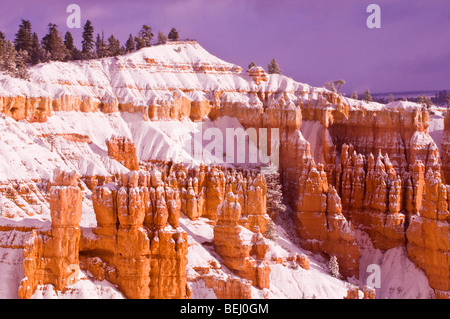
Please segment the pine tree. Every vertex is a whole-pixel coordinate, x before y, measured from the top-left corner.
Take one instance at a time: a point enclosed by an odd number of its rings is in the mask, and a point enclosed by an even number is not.
[[[31,57],[32,51],[33,40],[32,37],[32,26],[30,21],[22,19],[22,23],[20,25],[14,41],[16,51],[18,52],[21,50],[26,51],[29,57]]]
[[[353,99],[358,100],[358,93],[355,91],[354,91],[351,97]]]
[[[430,98],[429,98],[424,95],[419,95],[417,99],[418,103],[422,104],[428,107],[430,107],[432,104],[432,102]]]
[[[248,66],[248,70],[252,69],[251,68],[256,66],[255,62],[252,61]]]
[[[50,59],[53,61],[67,61],[68,51],[64,44],[62,39],[57,28],[57,25],[50,23],[48,26],[49,30],[47,35],[43,38],[42,43],[43,47],[46,51],[50,53]]]
[[[30,62],[33,66],[42,62],[47,62],[50,60],[50,56],[42,47],[38,37],[37,33],[33,33],[32,42],[32,50],[30,58]]]
[[[5,47],[1,69],[3,71],[7,74],[11,76],[15,76],[17,71],[16,66],[16,57],[17,53],[14,45],[11,41],[7,40],[5,46]]]
[[[388,102],[390,103],[395,101],[395,100],[392,94],[389,94],[388,98]]]
[[[82,53],[83,59],[91,59],[93,56],[93,51],[95,43],[94,42],[94,28],[90,20],[87,20],[86,25],[85,23],[82,35]]]
[[[75,56],[76,53],[75,50],[74,40],[72,35],[68,30],[65,34],[64,39],[64,44],[68,52],[67,60],[73,60]]]
[[[165,44],[167,41],[167,36],[161,31],[159,31],[158,34],[158,44]]]
[[[369,102],[373,101],[372,97],[370,93],[369,89],[366,89],[365,93],[364,91],[363,99],[364,101]]]
[[[337,259],[338,258],[334,255],[332,255],[329,261],[329,269],[333,277],[338,278],[340,277],[339,271],[339,267]]]
[[[130,34],[128,40],[126,41],[124,50],[126,53],[130,53],[134,51],[136,46],[135,43],[134,38],[132,34]]]
[[[134,48],[137,50],[139,50],[145,47],[144,41],[140,36],[136,36],[134,39],[136,47]]]
[[[108,46],[109,48],[108,52],[109,56],[117,56],[123,54],[123,51],[120,44],[120,41],[112,35],[108,38]]]
[[[325,86],[325,88],[333,92],[336,92],[337,91],[335,87],[334,82],[330,81],[329,81],[327,82],[326,82],[324,86]]]
[[[346,83],[346,81],[342,79],[334,81],[334,84],[337,89],[337,93],[339,93],[340,89],[340,87]]]
[[[23,50],[19,50],[16,55],[16,71],[14,76],[23,79],[28,80],[31,78],[30,77],[27,66],[27,62],[29,59],[27,51]]]
[[[171,41],[178,41],[179,39],[179,32],[174,28],[172,28],[169,33],[168,35],[168,39]]]
[[[263,174],[266,180],[267,190],[266,194],[267,198],[267,212],[273,221],[278,215],[285,212],[287,207],[284,205],[283,198],[282,189],[280,175],[276,167],[270,167],[270,170],[268,170]]]
[[[151,45],[151,40],[152,40],[154,35],[152,32],[152,28],[147,25],[143,25],[139,33],[139,37],[142,41],[142,47],[150,47]]]
[[[104,38],[104,34],[103,31],[101,37],[100,34],[97,34],[96,42],[95,43],[97,56],[98,58],[102,58],[108,56],[108,52],[109,48]]]
[[[4,55],[5,54],[6,40],[5,34],[1,31],[0,32],[0,72],[2,67]]]
[[[274,57],[268,65],[268,74],[277,74],[281,75],[282,73],[282,72],[279,67],[277,62]]]
[[[445,100],[446,105],[447,103],[447,107],[450,107],[450,94],[446,93]]]

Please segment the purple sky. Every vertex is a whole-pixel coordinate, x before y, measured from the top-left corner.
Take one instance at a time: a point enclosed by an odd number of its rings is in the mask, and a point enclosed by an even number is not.
[[[103,30],[108,37],[112,32],[123,43],[130,33],[136,34],[143,24],[151,25],[155,34],[160,30],[167,34],[171,27],[177,27],[181,38],[196,39],[205,49],[222,59],[245,67],[252,61],[266,68],[269,61],[275,56],[284,74],[305,83],[320,87],[328,80],[345,79],[347,83],[340,90],[349,93],[356,89],[360,94],[368,87],[372,93],[380,92],[444,89],[450,89],[450,0],[444,0],[225,0],[140,0],[130,1],[108,0],[48,0],[44,1],[22,0],[2,0],[0,8],[0,30],[4,31],[9,39],[13,40],[21,18],[30,20],[35,30],[41,38],[45,35],[48,22],[57,23],[62,34],[67,31],[66,20],[68,16],[66,9],[72,2],[81,6],[82,26],[88,18],[93,22],[96,33]],[[371,2],[381,6],[381,29],[369,29],[366,25],[366,8]],[[70,29],[73,35],[79,45],[82,29]]]

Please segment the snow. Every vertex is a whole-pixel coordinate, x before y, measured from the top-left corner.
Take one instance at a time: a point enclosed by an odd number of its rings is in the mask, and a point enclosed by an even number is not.
[[[192,295],[192,299],[217,299],[217,297],[215,294],[214,290],[211,288],[207,287],[205,282],[202,278],[198,280],[193,282],[188,282],[189,287],[192,289],[193,293]]]
[[[314,255],[300,248],[293,240],[284,227],[291,227],[288,221],[278,220],[277,231],[279,237],[276,241],[266,240],[269,245],[268,257],[269,261],[274,257],[289,257],[294,255],[306,253],[310,259],[310,271],[295,266],[293,262],[289,262],[282,264],[276,264],[270,261],[271,274],[270,278],[271,282],[269,289],[260,289],[252,287],[252,299],[268,297],[280,299],[291,298],[332,298],[342,299],[353,284],[343,280],[332,277],[328,270],[327,262],[320,255]],[[183,215],[180,219],[180,226],[187,232],[189,240],[188,257],[188,272],[189,284],[194,290],[193,298],[201,298],[205,296],[210,296],[211,291],[207,290],[201,280],[195,272],[193,268],[207,268],[214,263],[220,263],[222,259],[217,254],[212,247],[213,237],[213,226],[209,224],[207,219],[201,218],[193,222]],[[234,275],[222,264],[220,269],[209,272],[221,277]],[[253,233],[243,228],[245,240],[250,240]]]
[[[23,249],[4,248],[1,244],[1,239],[0,241],[0,299],[17,299],[18,297],[17,291],[21,281],[24,277],[23,266]]]
[[[374,281],[367,279],[374,272],[367,268],[370,265],[378,265],[380,272],[380,283],[379,287],[375,287],[377,299],[425,299],[434,298],[434,291],[429,285],[427,277],[407,256],[405,247],[397,247],[384,251],[374,248],[372,243],[368,235],[362,231],[356,230],[358,244],[361,253],[360,262],[360,281],[372,287]]]
[[[198,160],[191,151],[191,144],[201,145],[203,156],[200,160],[224,162],[227,140],[223,140],[223,153],[204,152],[210,141],[203,138],[201,133],[213,128],[225,137],[227,128],[244,129],[237,119],[228,117],[196,123],[188,119],[164,121],[144,121],[143,113],[85,113],[73,112],[53,112],[45,123],[31,123],[0,116],[0,189],[0,216],[6,209],[12,218],[0,217],[0,226],[50,229],[48,201],[44,196],[45,182],[50,180],[56,167],[77,172],[80,176],[105,175],[129,172],[124,166],[107,156],[106,140],[116,135],[130,138],[135,142],[138,158],[144,162],[151,159],[170,160],[196,164]],[[30,69],[31,82],[0,75],[0,96],[49,97],[55,99],[64,96],[72,96],[106,102],[131,103],[136,106],[158,105],[174,99],[173,92],[179,98],[185,96],[193,101],[214,100],[214,91],[222,91],[221,101],[246,103],[251,107],[262,107],[262,102],[248,91],[272,92],[268,108],[284,97],[280,92],[285,91],[287,98],[285,108],[294,108],[299,100],[317,99],[325,89],[312,87],[279,75],[268,75],[268,80],[255,84],[251,77],[236,66],[214,57],[197,43],[175,43],[147,48],[124,56],[94,60],[63,63],[53,62],[36,66]],[[364,286],[368,277],[367,266],[372,264],[379,265],[381,272],[381,286],[377,290],[377,298],[427,298],[435,296],[423,272],[410,261],[403,247],[394,248],[385,252],[375,249],[366,235],[358,231],[358,243],[361,247],[360,282],[353,279],[342,280],[332,277],[325,259],[300,248],[291,219],[279,216],[276,222],[278,239],[268,240],[271,275],[271,288],[262,290],[252,287],[253,298],[343,298],[351,286]],[[192,221],[182,215],[179,226],[188,234],[189,245],[187,273],[194,298],[215,298],[214,290],[208,288],[195,269],[215,267],[210,274],[223,279],[234,274],[222,264],[222,259],[213,249],[213,227],[205,217]],[[23,276],[23,246],[30,232],[0,231],[0,298],[17,298],[17,289]],[[78,281],[63,291],[56,291],[52,285],[39,286],[32,298],[123,298],[117,287],[106,281],[100,282],[80,270]],[[300,134],[290,137],[309,142],[311,153],[316,163],[323,163],[323,128],[319,121],[303,121]],[[81,227],[85,238],[96,238],[92,230],[97,225],[89,190],[84,188]],[[352,108],[371,110],[387,109],[402,112],[408,108],[418,108],[422,106],[411,102],[397,101],[386,105],[346,99]],[[444,112],[435,111],[430,118],[429,134],[439,147],[442,136]],[[3,195],[17,182],[33,185],[40,191],[32,192],[27,200],[19,196],[13,197]],[[310,270],[305,270],[288,261],[276,265],[272,258],[288,258],[296,254],[306,254],[310,260]],[[425,145],[433,142],[427,134],[416,132],[410,142]],[[242,227],[241,237],[244,242],[251,242],[253,233]],[[89,137],[90,142],[73,141],[66,137],[72,134]],[[54,133],[55,141],[53,147],[45,136]],[[240,146],[235,144],[232,151],[236,154]]]
[[[320,163],[325,164],[325,161],[323,151],[323,125],[318,121],[302,121],[301,129],[300,130],[304,138],[309,142],[311,155],[313,156],[315,163]]]
[[[86,61],[56,62],[41,64],[30,68],[30,81],[16,79],[0,74],[0,96],[47,97],[53,99],[72,97],[82,100],[88,99],[99,102],[131,104],[137,107],[144,107],[150,105],[158,105],[174,100],[174,92],[177,99],[186,97],[193,101],[213,100],[215,91],[223,92],[221,97],[222,101],[241,102],[253,107],[262,107],[261,103],[254,100],[254,94],[244,92],[280,92],[284,90],[289,98],[285,107],[292,108],[298,105],[298,97],[307,91],[315,95],[324,89],[309,86],[282,75],[268,75],[268,80],[256,84],[251,76],[240,67],[222,60],[212,55],[196,42],[174,42],[142,49],[126,55]],[[273,102],[278,101],[284,95],[276,93],[270,96]]]
[[[276,227],[278,238],[274,241],[268,239],[269,247],[268,258],[277,257],[289,257],[294,255],[306,254],[310,261],[310,269],[306,270],[296,266],[292,263],[280,264],[271,263],[271,284],[269,292],[269,298],[288,299],[304,298],[311,299],[315,298],[326,299],[341,299],[347,295],[347,290],[357,284],[351,281],[345,281],[332,277],[328,269],[327,261],[322,257],[300,248],[293,224],[290,220],[289,208],[283,215],[279,215],[276,221]]]
[[[427,131],[418,132],[420,131],[415,131],[410,140],[410,145],[418,146],[422,147],[426,147],[430,144],[435,142],[433,140],[430,136]]]
[[[218,158],[205,151],[198,159],[190,149],[193,142],[198,143],[202,148],[210,142],[202,137],[202,132],[212,128],[217,128],[224,137],[226,128],[243,128],[236,119],[228,117],[202,123],[195,123],[187,119],[180,121],[176,120],[168,121],[144,121],[141,113],[119,113],[105,114],[100,112],[92,113],[72,112],[55,112],[45,123],[29,123],[25,121],[15,121],[7,117],[0,118],[0,152],[2,156],[0,163],[0,180],[50,180],[55,167],[59,167],[65,170],[74,170],[81,176],[90,176],[94,175],[105,176],[112,174],[129,172],[124,166],[107,156],[107,149],[105,141],[115,135],[131,138],[136,143],[137,155],[140,160],[147,161],[151,159],[168,160],[197,164],[204,159],[210,159],[210,162],[224,162],[223,154]],[[70,136],[75,134],[89,137],[91,143],[67,140],[64,135]],[[50,133],[55,135],[54,151],[46,136]],[[226,150],[226,140],[222,149]],[[233,149],[237,150],[238,144]]]
[[[0,180],[50,180],[55,167],[59,167],[65,170],[76,170],[80,176],[93,175],[108,175],[115,172],[125,172],[129,170],[106,156],[107,152],[105,140],[115,134],[121,133],[127,137],[127,125],[118,114],[88,113],[74,112],[56,112],[46,123],[30,123],[23,121],[17,122],[9,118],[0,118],[0,132],[2,136],[0,140],[0,151],[2,158],[0,165]],[[61,134],[73,134],[88,135],[92,142],[92,144],[70,141],[61,136]],[[43,136],[52,133],[56,135],[53,152],[49,141]]]
[[[428,130],[429,134],[432,138],[438,147],[441,152],[441,143],[443,134],[445,113],[437,111],[433,111],[430,113],[430,117]]]
[[[125,296],[120,292],[116,286],[105,280],[101,281],[89,278],[89,274],[86,274],[84,271],[80,270],[75,283],[66,287],[63,291],[57,291],[54,286],[50,284],[44,285],[39,285],[30,299],[125,299]]]
[[[421,109],[424,107],[420,104],[408,101],[394,101],[396,102],[391,102],[387,104],[386,104],[385,108],[388,109],[394,110],[401,111],[408,109]]]

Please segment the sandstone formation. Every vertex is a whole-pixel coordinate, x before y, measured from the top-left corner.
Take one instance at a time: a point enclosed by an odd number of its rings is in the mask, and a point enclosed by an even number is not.
[[[446,183],[450,183],[450,112],[447,112],[447,113],[444,119],[444,128],[442,137],[441,141],[442,159],[442,169],[444,173],[444,176]]]
[[[247,71],[250,76],[252,77],[254,82],[258,84],[262,81],[268,81],[268,76],[262,67],[254,66]]]
[[[79,225],[81,219],[82,205],[82,196],[80,188],[78,186],[78,177],[75,173],[56,170],[50,191],[50,206],[52,221],[52,226],[50,231],[33,231],[32,237],[26,244],[24,251],[24,269],[25,277],[21,283],[18,294],[20,298],[30,298],[38,285],[46,284],[50,284],[54,285],[56,289],[61,290],[67,285],[75,283],[79,269],[79,252],[81,231]]]
[[[32,81],[26,85],[18,80],[0,93],[0,112],[13,119],[44,123],[55,112],[71,111],[112,113],[117,112],[142,113],[142,120],[214,120],[224,116],[235,117],[245,129],[256,128],[258,142],[266,142],[267,152],[279,172],[284,202],[290,206],[302,248],[327,256],[336,255],[342,275],[358,277],[360,252],[355,239],[355,227],[368,233],[376,248],[384,250],[406,245],[409,258],[425,272],[438,297],[449,297],[449,229],[450,115],[446,116],[442,147],[442,164],[438,148],[428,133],[429,114],[427,109],[409,102],[396,102],[385,105],[352,100],[335,93],[296,82],[286,77],[266,74],[262,68],[254,67],[243,75],[241,68],[212,57],[195,42],[174,42],[159,48],[148,48],[129,56],[85,62],[86,74],[81,74],[72,63],[62,72],[61,64],[51,63],[40,66],[56,75],[48,80],[38,68],[31,70]],[[263,237],[269,220],[268,207],[272,218],[276,220],[276,211],[267,201],[268,184],[263,173],[256,169],[230,168],[204,164],[188,168],[174,162],[140,163],[133,140],[115,136],[107,141],[108,155],[131,171],[127,174],[83,175],[81,182],[74,174],[56,172],[53,182],[46,188],[48,181],[32,181],[2,182],[1,195],[24,209],[26,215],[38,214],[32,210],[37,204],[50,203],[51,229],[35,230],[24,250],[24,278],[19,291],[19,297],[29,298],[39,284],[51,283],[59,290],[72,283],[80,265],[100,280],[105,279],[116,284],[128,298],[185,298],[191,295],[186,283],[187,235],[179,226],[180,215],[184,214],[191,220],[206,218],[214,228],[214,247],[230,270],[247,281],[205,275],[201,278],[222,298],[246,298],[251,296],[251,285],[268,289],[270,270],[266,256],[268,246]],[[91,233],[81,234],[80,227],[82,192],[79,185],[89,187],[98,226]],[[311,154],[312,145],[301,134],[302,120],[320,124],[320,159]],[[94,137],[75,133],[58,135],[68,141],[91,143]],[[307,270],[310,261],[302,255],[295,260]],[[11,218],[19,217],[10,211],[2,212],[2,217]],[[358,297],[358,291],[350,290],[348,298]],[[367,290],[364,297],[373,298],[373,293]]]
[[[166,174],[168,184],[176,183],[180,191],[181,210],[185,215],[194,220],[200,217],[206,217],[213,223],[217,222],[218,218],[218,208],[225,199],[226,189],[230,187],[237,196],[242,209],[239,224],[254,232],[258,228],[261,233],[265,232],[269,218],[267,214],[266,201],[267,186],[264,175],[254,170],[230,169],[213,165],[209,166],[203,165],[198,168],[187,169],[180,165],[174,164]]]
[[[376,295],[375,289],[365,286],[363,288],[363,299],[375,299],[375,295]],[[359,291],[358,287],[350,287],[347,292],[347,296],[344,297],[344,299],[359,299]]]
[[[142,171],[133,171],[123,176],[119,184],[100,186],[95,188],[92,196],[98,227],[94,230],[95,238],[82,238],[81,254],[90,257],[95,256],[112,269],[107,277],[112,282],[118,284],[124,294],[129,298],[185,298],[187,294],[186,282],[187,246],[187,234],[178,227],[178,221],[180,209],[177,190],[164,185],[158,174],[152,174]]]
[[[131,171],[135,170],[139,170],[139,161],[136,154],[136,147],[134,143],[130,138],[114,136],[110,139],[105,141],[108,149],[108,155],[119,162]]]
[[[218,210],[218,221],[214,228],[214,246],[216,251],[223,259],[226,266],[237,274],[244,278],[249,279],[256,287],[261,288],[270,288],[270,270],[266,255],[268,247],[260,232],[254,233],[244,229],[243,227],[239,225],[239,220],[241,216],[241,207],[239,202],[237,196],[233,194],[231,187],[228,187],[225,200],[221,204]]]
[[[214,290],[214,292],[218,299],[251,299],[251,282],[248,280],[242,280],[242,278],[232,278],[230,275],[224,278],[212,275],[203,276],[206,284],[206,285]]]
[[[418,213],[411,216],[409,225],[406,234],[408,240],[407,247],[408,256],[424,271],[428,278],[431,287],[435,289],[437,297],[449,298],[450,284],[450,261],[449,257],[450,243],[449,237],[450,231],[450,220],[448,196],[448,187],[442,183],[439,171],[434,172],[430,169],[425,176],[424,188],[422,201],[422,205]]]

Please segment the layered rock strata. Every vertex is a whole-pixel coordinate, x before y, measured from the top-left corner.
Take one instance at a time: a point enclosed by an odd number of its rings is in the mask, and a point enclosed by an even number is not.
[[[251,280],[252,284],[261,289],[270,287],[270,269],[266,255],[268,247],[260,232],[254,233],[247,230],[238,224],[241,216],[241,208],[237,196],[233,194],[231,187],[229,187],[225,199],[218,208],[218,219],[217,223],[214,227],[214,246],[216,251],[223,259],[226,266],[241,277]]]
[[[106,140],[106,145],[108,149],[108,156],[116,160],[127,168],[132,171],[139,170],[139,161],[136,154],[136,147],[134,143],[131,139],[124,137],[114,136],[110,139]]]
[[[217,222],[218,218],[218,208],[225,199],[226,189],[231,188],[234,193],[238,196],[238,200],[241,206],[241,216],[239,220],[239,224],[252,231],[258,228],[261,233],[265,232],[268,222],[270,218],[267,213],[266,203],[267,183],[263,174],[255,170],[232,169],[213,165],[211,166],[202,165],[198,168],[191,168],[187,169],[182,165],[174,164],[167,173],[167,182],[169,185],[176,181],[180,192],[181,206],[181,211],[192,220],[202,217],[206,217],[213,223]]]
[[[95,188],[92,197],[97,220],[97,227],[93,230],[96,238],[82,238],[81,254],[90,257],[97,257],[112,269],[109,273],[108,280],[119,285],[122,292],[129,298],[185,298],[187,294],[186,273],[187,257],[187,234],[178,227],[178,221],[180,214],[180,206],[177,190],[164,185],[159,175],[134,171],[122,176],[122,180],[117,184],[109,184]]]
[[[82,195],[81,190],[78,186],[78,177],[76,173],[57,170],[56,169],[50,190],[50,207],[52,222],[51,230],[33,230],[32,236],[27,242],[24,249],[24,262],[23,266],[25,278],[22,280],[18,293],[20,298],[30,298],[38,285],[48,284],[52,284],[56,289],[61,290],[67,285],[75,283],[79,269],[79,252],[81,232],[79,225],[81,220],[82,206]]]
[[[423,184],[423,190],[422,205],[418,213],[411,216],[406,234],[407,238],[407,250],[409,258],[424,271],[428,278],[431,287],[435,289],[436,296],[439,298],[450,298],[450,257],[449,253],[450,249],[450,218],[449,209],[448,186],[442,183],[439,171],[433,172],[430,168],[425,175],[425,180]]]
[[[31,71],[32,81],[25,83],[18,80],[8,87],[0,89],[0,111],[13,119],[43,122],[55,111],[106,112],[143,112],[143,119],[155,120],[188,118],[192,120],[215,119],[222,116],[236,117],[245,128],[256,128],[257,140],[278,136],[274,144],[268,143],[268,154],[279,152],[279,165],[284,197],[293,209],[299,237],[304,248],[337,256],[343,274],[347,276],[357,275],[359,253],[354,239],[353,224],[369,233],[377,248],[386,249],[406,244],[410,258],[425,271],[438,296],[448,296],[448,203],[446,182],[448,175],[448,116],[442,146],[444,163],[441,172],[439,150],[428,134],[428,111],[413,103],[397,102],[386,105],[351,100],[334,93],[304,85],[278,75],[268,75],[260,68],[254,67],[244,74],[240,68],[210,56],[195,43],[178,42],[117,58],[86,62],[86,75],[74,71],[75,64],[47,64]],[[245,242],[242,234],[263,233],[267,222],[264,177],[215,167],[201,167],[195,171],[170,166],[150,176],[141,173],[131,176],[85,177],[93,194],[98,223],[94,238],[83,237],[81,257],[84,265],[121,286],[128,296],[139,298],[156,297],[182,297],[187,295],[182,272],[184,257],[183,233],[177,230],[178,213],[183,212],[192,219],[206,217],[219,228],[240,234],[239,243]],[[36,231],[26,250],[27,276],[21,295],[28,296],[38,282],[62,283],[71,275],[58,268],[43,271],[38,256],[52,255],[45,249],[62,241],[61,229],[74,232],[74,244],[77,240],[76,223],[64,221],[61,227],[55,215],[55,232]],[[315,161],[310,151],[310,146],[300,133],[302,119],[322,124],[323,162]],[[130,140],[116,139],[110,141],[111,156],[130,169],[138,169],[139,165]],[[223,220],[221,210],[235,210],[232,206],[240,206],[240,219]],[[71,247],[43,259],[51,263],[68,254],[77,255]],[[167,262],[171,273],[156,274],[155,268]],[[264,137],[258,129],[279,129]],[[246,276],[262,287],[252,270]],[[229,262],[230,268],[240,272],[239,266]],[[160,74],[170,74],[164,81],[160,81]],[[77,191],[66,191],[78,199]],[[141,76],[143,71],[149,77],[144,81]],[[56,74],[51,78],[45,78],[43,74]],[[227,199],[229,193],[235,194],[233,199]],[[222,245],[219,234],[217,248]],[[249,248],[245,246],[244,260]],[[194,61],[186,57],[198,56]]]

